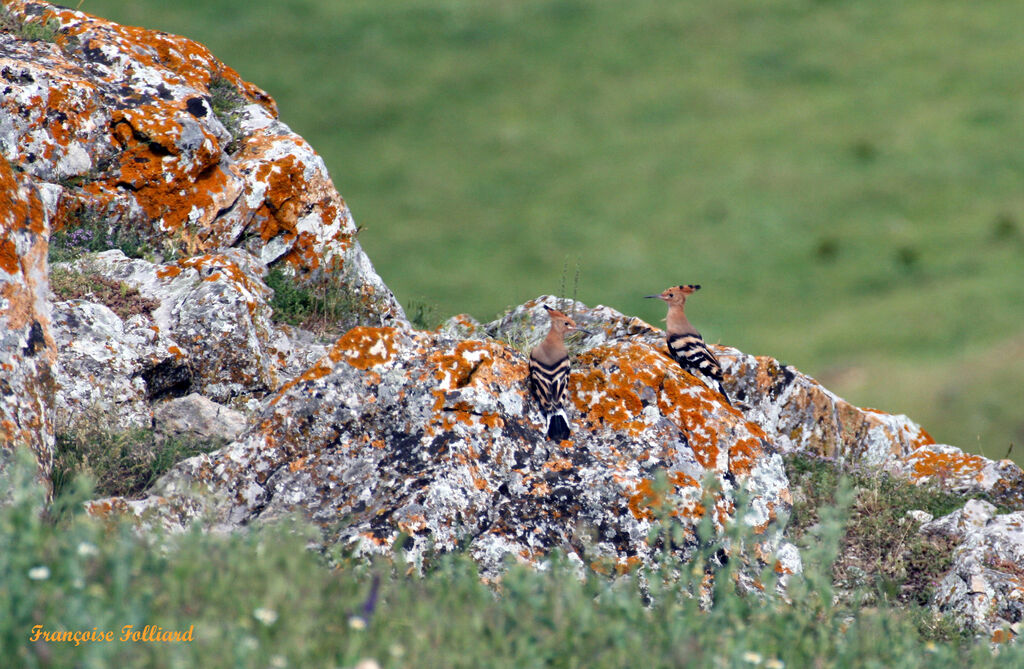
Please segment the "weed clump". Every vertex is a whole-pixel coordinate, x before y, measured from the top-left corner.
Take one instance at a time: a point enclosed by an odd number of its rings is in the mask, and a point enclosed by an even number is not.
[[[378,324],[378,300],[371,296],[367,296],[359,289],[354,275],[347,265],[343,271],[329,275],[328,280],[319,284],[303,284],[300,279],[285,272],[279,265],[268,272],[264,282],[275,292],[271,302],[274,320],[307,329],[320,335],[338,334],[358,325]]]
[[[248,102],[236,85],[220,74],[212,76],[208,87],[210,104],[215,115],[231,136],[231,140],[225,148],[225,153],[234,154],[241,148],[243,133],[241,126],[241,110]]]
[[[56,266],[50,273],[50,288],[60,302],[75,299],[84,299],[103,304],[112,310],[123,320],[138,314],[151,314],[160,304],[159,300],[143,297],[137,289],[117,280],[111,279],[94,272],[79,272]]]
[[[5,7],[0,7],[0,31],[11,33],[22,39],[29,41],[35,41],[56,42],[56,36],[61,27],[59,21],[52,17],[45,19],[20,21]]]
[[[57,426],[51,479],[55,497],[69,489],[77,477],[87,477],[93,484],[97,495],[139,498],[163,474],[179,461],[221,447],[224,440],[202,440],[182,436],[160,437],[150,428],[134,427],[118,428],[110,416],[94,411],[78,416],[72,426],[66,418]]]
[[[89,207],[83,206],[70,213],[62,228],[52,234],[49,240],[48,259],[50,263],[70,262],[86,254],[114,249],[119,249],[129,258],[145,258],[152,255],[154,250],[148,240],[137,230],[129,226],[111,226],[102,214]]]
[[[841,479],[849,478],[855,494],[832,573],[840,592],[846,599],[857,597],[862,604],[902,606],[917,622],[919,631],[931,640],[949,641],[962,635],[959,626],[936,617],[926,608],[931,604],[936,585],[950,567],[956,542],[948,537],[919,532],[920,523],[907,516],[908,511],[921,510],[939,518],[963,506],[968,498],[944,490],[933,484],[918,485],[876,469],[845,466],[829,459],[798,453],[785,457],[786,470],[794,492],[793,511],[788,528],[789,537],[799,546],[808,545],[807,533],[817,526],[821,509],[827,509],[836,503],[836,489]]]

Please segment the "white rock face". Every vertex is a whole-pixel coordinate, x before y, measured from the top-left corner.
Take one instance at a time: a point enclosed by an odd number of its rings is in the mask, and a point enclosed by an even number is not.
[[[161,364],[174,366],[178,358],[170,351],[178,349],[174,341],[137,319],[130,328],[107,306],[81,300],[54,303],[54,336],[59,352],[58,362],[54,371],[58,389],[55,395],[57,413],[62,426],[74,424],[78,419],[90,415],[105,422],[116,420],[115,428],[149,427],[151,423],[150,392],[144,376],[154,372]]]
[[[201,395],[194,393],[184,397],[171,399],[157,405],[154,411],[154,427],[157,434],[164,437],[189,437],[202,440],[216,440],[231,441],[239,437],[246,428],[248,423],[247,417],[242,413],[216,403]]]
[[[1023,631],[1021,622],[1024,617],[1024,511],[997,515],[995,506],[985,501],[971,500],[961,509],[921,526],[921,532],[941,534],[959,539],[960,544],[954,553],[954,564],[938,587],[933,604],[939,611],[952,614],[966,627],[997,640],[999,634],[1009,630],[1013,636]]]
[[[292,328],[280,329],[271,321],[270,290],[261,280],[266,268],[252,255],[240,249],[229,249],[226,253],[192,258],[161,265],[127,257],[118,249],[88,256],[72,264],[74,271],[97,274],[123,283],[160,304],[150,315],[140,315],[131,326],[122,323],[109,309],[77,306],[77,312],[61,318],[67,339],[61,353],[62,366],[72,371],[62,374],[63,387],[79,386],[74,397],[101,397],[107,388],[135,387],[134,401],[149,401],[196,391],[216,401],[242,404],[250,398],[260,399],[322,353],[324,347]],[[174,389],[144,388],[138,377],[147,368],[154,369],[175,374],[181,379]],[[102,365],[76,366],[69,357],[85,355],[95,362],[124,358],[104,371]],[[108,350],[108,341],[120,342],[116,351]],[[137,415],[148,414],[148,409],[138,408]]]

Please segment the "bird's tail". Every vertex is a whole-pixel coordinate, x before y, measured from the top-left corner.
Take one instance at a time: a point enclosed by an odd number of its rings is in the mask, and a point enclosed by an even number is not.
[[[566,415],[561,409],[548,416],[547,437],[549,440],[560,441],[568,439],[571,433]]]

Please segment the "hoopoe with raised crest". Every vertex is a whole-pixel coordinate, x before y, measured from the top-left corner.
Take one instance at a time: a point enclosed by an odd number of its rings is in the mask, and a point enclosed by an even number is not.
[[[721,367],[716,357],[708,348],[700,334],[689,321],[685,313],[684,307],[687,297],[702,287],[698,284],[689,284],[670,287],[658,295],[650,295],[644,297],[661,299],[669,306],[666,321],[667,344],[670,356],[685,370],[697,376],[714,382],[728,404],[732,404],[724,388]]]
[[[546,435],[548,439],[558,441],[569,438],[571,432],[568,419],[562,406],[566,399],[570,367],[567,349],[563,338],[568,334],[579,331],[590,335],[586,330],[579,328],[572,318],[561,312],[545,305],[550,321],[550,328],[548,334],[530,353],[529,370],[529,385],[531,394],[539,406],[546,421]]]

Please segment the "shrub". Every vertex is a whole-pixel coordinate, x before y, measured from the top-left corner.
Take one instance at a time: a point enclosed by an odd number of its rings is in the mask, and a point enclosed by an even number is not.
[[[223,440],[204,440],[185,437],[160,438],[152,429],[138,427],[118,428],[114,419],[100,411],[76,415],[74,425],[68,425],[66,419],[58,422],[51,478],[55,496],[69,488],[77,477],[86,477],[94,485],[96,494],[104,496],[140,497],[163,474],[179,461],[224,446]]]

